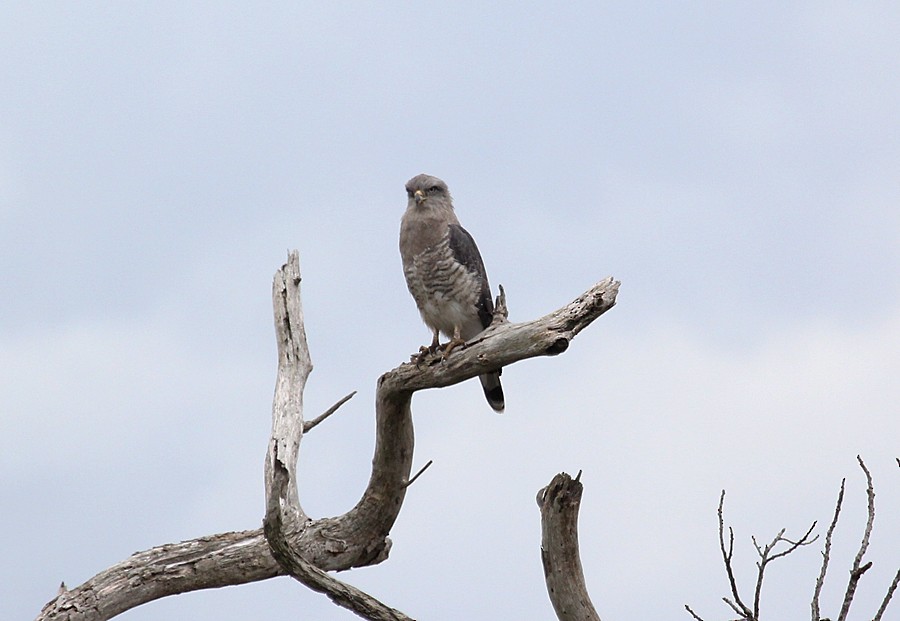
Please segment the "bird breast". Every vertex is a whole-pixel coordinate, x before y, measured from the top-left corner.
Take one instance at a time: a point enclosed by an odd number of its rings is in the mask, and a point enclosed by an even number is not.
[[[449,245],[449,239],[445,237],[441,242],[409,258],[404,257],[404,272],[409,290],[415,300],[423,320],[430,328],[440,330],[446,337],[452,337],[455,328],[459,326],[461,338],[469,340],[483,330],[476,305],[482,286],[476,275],[455,259]]]

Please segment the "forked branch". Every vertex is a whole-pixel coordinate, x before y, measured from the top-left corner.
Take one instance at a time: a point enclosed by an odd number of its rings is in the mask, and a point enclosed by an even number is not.
[[[838,621],[846,621],[851,606],[860,580],[864,573],[872,566],[872,562],[862,563],[869,544],[874,525],[875,513],[875,495],[873,481],[871,474],[861,457],[857,456],[858,463],[866,478],[867,510],[867,521],[859,548],[852,564],[845,594],[838,617]],[[876,614],[872,621],[880,621],[900,581],[900,568],[897,572]],[[843,494],[843,484],[838,500],[838,509],[836,509],[834,521],[836,523]],[[827,554],[824,558],[820,579],[824,579],[824,575],[828,564]],[[816,601],[813,613],[817,613],[818,605]],[[820,586],[817,580],[816,591],[820,590]],[[814,617],[814,621],[820,620]]]
[[[796,542],[784,537],[784,530],[778,533],[769,544],[759,545],[754,537],[753,542],[760,559],[757,563],[758,570],[753,609],[746,606],[740,596],[733,569],[733,531],[729,528],[728,544],[725,540],[723,510],[724,490],[721,495],[718,508],[720,549],[732,592],[732,598],[722,598],[738,616],[740,621],[759,621],[761,590],[765,568],[771,562],[793,552],[800,547],[813,543],[818,538],[811,536],[816,522]],[[837,621],[845,621],[854,598],[860,578],[872,566],[871,562],[863,563],[864,557],[869,545],[874,523],[875,511],[874,501],[875,495],[871,474],[861,458],[857,457],[858,462],[866,477],[867,506],[868,516],[861,543],[850,570],[850,577]],[[811,606],[811,621],[823,621],[820,609],[820,597],[831,558],[833,534],[836,528],[844,500],[845,480],[842,480],[832,520],[826,532],[821,569],[816,580]],[[881,620],[900,582],[900,569],[898,569],[872,621]],[[704,621],[691,607],[686,605],[685,609],[695,621]],[[782,550],[775,552],[777,544],[786,544]]]
[[[759,621],[761,595],[764,575],[768,564],[793,552],[800,547],[812,544],[818,537],[810,537],[816,525],[815,521],[797,541],[784,537],[785,529],[781,530],[768,544],[760,545],[754,536],[751,539],[759,557],[757,564],[757,576],[753,600],[753,608],[748,607],[741,598],[734,571],[733,559],[734,555],[734,535],[732,527],[728,527],[728,544],[725,543],[724,504],[725,490],[720,495],[717,513],[718,521],[719,546],[731,591],[732,597],[722,597],[723,601],[737,614],[740,621]],[[686,604],[685,610],[696,620],[702,621],[701,617]],[[776,547],[780,544],[785,544],[784,548],[776,552]]]
[[[273,408],[272,435],[266,460],[266,529],[224,533],[175,544],[168,544],[138,553],[100,573],[83,584],[59,594],[43,608],[37,620],[100,621],[157,598],[189,591],[247,583],[289,573],[337,601],[355,600],[360,607],[348,606],[367,618],[404,618],[400,616],[375,617],[363,594],[323,573],[379,563],[387,558],[391,544],[388,535],[398,515],[409,485],[414,443],[410,401],[416,390],[448,386],[527,358],[562,353],[578,333],[615,304],[619,283],[610,278],[598,283],[570,303],[540,319],[520,324],[504,323],[501,312],[496,322],[465,349],[456,350],[443,364],[422,365],[403,364],[379,377],[376,395],[376,443],[369,483],[357,505],[341,516],[312,519],[303,512],[297,493],[296,462],[302,435],[325,417],[305,423],[302,411],[302,391],[312,367],[306,345],[300,297],[299,255],[293,250],[283,268],[277,272],[272,288],[279,364]],[[402,614],[385,607],[387,615]]]

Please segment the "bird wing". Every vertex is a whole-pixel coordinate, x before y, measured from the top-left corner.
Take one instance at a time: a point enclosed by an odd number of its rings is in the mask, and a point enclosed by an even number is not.
[[[481,255],[475,242],[471,235],[460,224],[449,224],[449,247],[455,260],[461,264],[470,272],[477,277],[480,283],[480,290],[476,306],[481,323],[484,328],[489,326],[493,318],[493,303],[488,278]]]

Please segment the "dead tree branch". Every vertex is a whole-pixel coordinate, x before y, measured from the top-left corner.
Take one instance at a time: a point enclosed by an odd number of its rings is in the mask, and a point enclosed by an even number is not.
[[[849,612],[860,578],[871,567],[871,563],[861,564],[868,547],[875,517],[875,508],[874,504],[875,496],[871,474],[861,458],[857,455],[857,460],[866,477],[867,485],[867,522],[859,549],[854,559],[850,572],[850,576],[839,616],[837,621],[845,621]]]
[[[406,621],[410,619],[359,590],[333,578],[306,559],[313,545],[304,536],[308,530],[314,533],[316,522],[307,517],[300,505],[297,491],[296,466],[300,444],[305,429],[302,398],[308,376],[312,369],[305,332],[299,287],[301,282],[298,254],[290,254],[288,262],[275,276],[273,288],[276,339],[278,346],[278,365],[275,394],[273,401],[273,425],[265,467],[266,511],[264,523],[264,532],[274,557],[287,573],[313,590],[324,593],[335,603],[365,618],[380,621]],[[327,553],[329,543],[339,543],[340,552],[345,553],[347,544],[356,544],[367,558],[371,558],[367,546],[373,546],[386,557],[389,541],[386,536],[388,528],[370,541],[353,541],[348,538],[317,539]],[[369,517],[395,519],[403,499],[403,488],[385,486],[387,492],[397,498],[396,509],[382,507],[374,513],[355,516],[357,523]],[[322,420],[349,398],[351,393],[317,420]]]
[[[895,591],[900,583],[900,570],[899,568],[888,588],[887,592],[880,605],[878,610],[873,618],[873,621],[880,621],[890,602]]]
[[[864,573],[872,566],[871,562],[863,563],[864,556],[869,546],[870,540],[874,525],[875,511],[875,495],[873,481],[871,474],[861,457],[857,455],[857,461],[866,478],[867,508],[867,520],[860,546],[852,564],[848,583],[837,621],[845,621],[854,598],[860,580]],[[831,541],[839,516],[843,500],[845,481],[842,481],[833,519],[826,536],[825,549],[823,553],[823,562],[819,577],[816,582],[811,607],[812,621],[821,621],[819,605],[819,598],[830,559]],[[900,569],[898,569],[872,621],[880,621],[900,581]]]
[[[820,621],[820,607],[819,603],[821,591],[823,587],[831,552],[833,534],[838,521],[844,496],[846,479],[842,479],[841,485],[832,521],[827,531],[825,539],[824,548],[822,553],[823,561],[821,569],[815,585],[813,598],[811,604],[812,621]]]
[[[304,434],[308,432],[336,412],[339,408],[356,394],[355,390],[339,400],[322,414],[312,420],[304,422],[303,431]]]
[[[720,547],[733,598],[722,598],[739,617],[739,621],[759,621],[760,600],[764,571],[769,563],[793,552],[799,547],[812,544],[818,537],[810,537],[816,525],[815,521],[801,538],[795,541],[786,538],[782,529],[769,544],[761,547],[753,537],[753,544],[760,558],[757,564],[758,570],[753,610],[749,609],[740,598],[733,570],[733,531],[729,527],[729,541],[726,547],[724,532],[723,505],[725,491],[720,496],[718,511]],[[871,562],[863,563],[864,555],[868,548],[874,524],[875,510],[874,502],[875,496],[871,474],[862,459],[857,455],[857,460],[866,477],[868,518],[860,546],[851,568],[849,581],[837,621],[846,621],[860,578],[872,566]],[[846,480],[842,480],[832,520],[826,532],[821,568],[815,584],[811,605],[811,621],[825,621],[820,612],[820,598],[831,557],[833,537],[843,504]],[[900,582],[900,570],[898,570],[872,621],[880,621]],[[687,604],[684,609],[697,621],[703,621]],[[787,547],[778,552],[773,552],[779,543],[784,543]]]
[[[586,588],[579,552],[577,520],[583,488],[579,480],[580,474],[573,480],[567,473],[560,473],[553,478],[549,485],[538,492],[537,503],[540,509],[542,526],[541,555],[548,593],[559,621],[600,621]]]
[[[264,527],[266,536],[274,556],[285,571],[294,578],[314,591],[327,595],[334,603],[351,611],[364,618],[374,621],[414,621],[401,612],[387,606],[373,597],[350,585],[340,581],[312,565],[304,559],[300,551],[293,548],[284,519],[294,514],[285,504],[279,507],[269,507]],[[276,504],[280,504],[289,496],[287,488],[291,477],[277,462],[271,489]]]
[[[729,527],[729,541],[727,551],[726,550],[724,539],[724,518],[723,513],[725,490],[722,490],[718,507],[718,528],[720,547],[726,571],[734,601],[724,598],[725,602],[745,618],[749,618],[753,615],[748,607],[741,601],[732,565],[734,540],[733,528]]]
[[[773,561],[788,555],[800,547],[809,545],[815,541],[818,537],[810,537],[816,525],[814,521],[804,535],[795,541],[784,537],[785,529],[783,529],[766,545],[760,546],[755,537],[750,537],[760,559],[757,563],[757,576],[752,610],[741,599],[734,572],[733,563],[734,535],[732,527],[728,527],[729,539],[726,547],[724,532],[724,504],[725,490],[721,492],[717,513],[718,517],[718,529],[720,549],[733,598],[723,597],[723,601],[738,615],[740,621],[759,621],[760,602],[764,575],[766,567]],[[685,610],[696,619],[701,619],[687,604]],[[783,543],[788,546],[775,553],[776,546]]]
[[[761,548],[757,545],[755,537],[752,538],[755,547],[760,557],[760,561],[757,564],[758,569],[757,576],[757,582],[754,597],[754,610],[753,608],[754,619],[759,619],[760,601],[764,574],[766,566],[771,562],[777,559],[786,556],[802,546],[810,545],[819,538],[817,536],[810,538],[811,533],[815,528],[817,522],[814,521],[804,535],[796,541],[792,541],[784,537],[785,529],[782,529],[770,543]],[[787,543],[788,547],[779,552],[773,554],[774,547],[780,543]]]
[[[693,611],[689,605],[685,604],[684,608],[692,617],[696,621],[704,621],[704,619],[698,615]]]
[[[881,621],[882,618],[896,590],[900,584],[900,569],[899,567],[892,581],[889,586],[887,591],[880,605],[878,610],[873,618],[873,621]],[[895,458],[897,462],[898,466],[900,466],[900,458]],[[862,463],[861,458],[859,463]]]
[[[172,544],[162,545],[134,554],[125,560],[102,571],[84,583],[60,594],[43,608],[37,619],[44,620],[92,621],[109,619],[136,606],[165,596],[197,590],[249,583],[284,574],[269,551],[262,529],[249,531],[229,532]]]
[[[379,377],[376,394],[376,439],[370,481],[358,504],[341,516],[311,519],[302,511],[296,488],[296,460],[302,433],[321,418],[304,424],[302,413],[302,390],[312,367],[306,347],[300,300],[299,256],[294,250],[272,284],[279,366],[273,408],[273,431],[266,460],[267,499],[265,529],[224,533],[142,551],[103,571],[77,587],[60,594],[45,606],[36,620],[103,621],[156,598],[195,590],[242,584],[290,573],[336,600],[356,597],[361,607],[353,610],[372,619],[404,617],[379,617],[365,609],[363,594],[320,573],[380,563],[387,558],[391,544],[389,533],[399,513],[410,479],[414,440],[410,403],[414,391],[451,385],[528,358],[563,353],[574,336],[614,305],[620,283],[608,277],[568,304],[538,320],[519,324],[498,321],[465,348],[457,350],[442,364],[416,365],[405,363]],[[298,557],[306,565],[294,564]]]

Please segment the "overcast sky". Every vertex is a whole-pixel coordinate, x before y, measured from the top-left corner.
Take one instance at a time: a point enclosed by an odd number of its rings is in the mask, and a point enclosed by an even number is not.
[[[875,477],[878,517],[853,619],[871,618],[900,560],[900,201],[900,4],[884,3],[516,3],[514,7],[481,3],[13,3],[0,11],[0,619],[32,619],[64,580],[71,588],[138,550],[213,533],[259,527],[263,514],[263,473],[276,361],[270,298],[271,278],[293,247],[300,251],[306,324],[314,366],[305,397],[310,418],[353,389],[359,395],[302,442],[301,501],[313,518],[341,514],[355,504],[370,474],[375,380],[430,340],[403,282],[397,243],[406,179],[425,171],[448,182],[461,221],[479,243],[493,286],[505,285],[512,321],[530,320],[560,307],[609,274],[622,281],[618,305],[578,337],[561,357],[526,361],[505,370],[506,414],[494,415],[475,382],[415,395],[416,465],[435,463],[411,488],[396,526],[389,561],[339,576],[420,620],[552,619],[541,570],[536,492],[559,471],[582,472],[581,552],[593,601],[604,620],[686,619],[685,602],[710,621],[731,617],[717,539],[716,504],[726,488],[726,520],[735,527],[737,577],[750,599],[756,560],[750,537],[799,536],[816,519],[823,535],[843,476],[848,485],[822,612],[834,619],[865,520],[865,480],[855,461],[861,454]],[[237,620],[355,618],[288,578],[158,600],[122,615],[130,621],[182,618]],[[763,613],[770,619],[807,619],[822,541],[772,565],[764,586]]]

